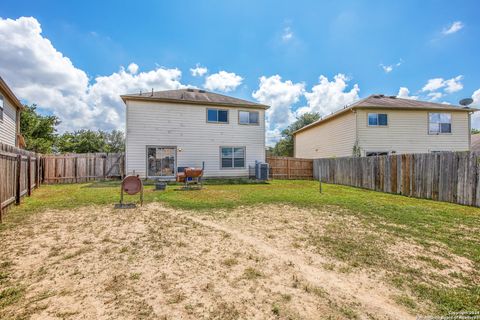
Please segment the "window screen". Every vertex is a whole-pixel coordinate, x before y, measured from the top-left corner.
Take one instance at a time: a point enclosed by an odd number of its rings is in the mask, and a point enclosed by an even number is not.
[[[221,147],[221,168],[244,168],[245,166],[245,147]]]
[[[371,113],[369,113],[368,116],[368,125],[371,126],[387,126],[388,124],[388,118],[387,114]]]
[[[207,120],[208,122],[219,123],[228,123],[228,110],[212,109],[207,109]]]
[[[449,113],[430,113],[429,116],[429,133],[432,134],[451,133],[451,114]]]

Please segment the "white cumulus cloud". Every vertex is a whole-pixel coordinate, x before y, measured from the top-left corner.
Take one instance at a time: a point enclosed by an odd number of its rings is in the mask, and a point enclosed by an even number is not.
[[[456,76],[456,77],[446,80],[442,78],[437,78],[429,79],[425,85],[422,89],[423,92],[428,92],[427,96],[433,101],[437,100],[446,95],[457,92],[463,89],[463,85],[462,82],[463,76],[461,75]]]
[[[294,35],[293,32],[290,27],[285,27],[283,30],[282,36],[282,40],[286,42],[287,42],[292,39]]]
[[[402,65],[403,61],[401,58],[396,64],[387,65],[381,64],[379,65],[383,70],[385,73],[389,73],[393,71],[393,69],[398,67]]]
[[[208,69],[205,67],[200,66],[200,64],[196,64],[195,68],[191,68],[190,71],[192,75],[192,76],[196,77],[198,76],[200,77],[204,75],[208,72]]]
[[[135,63],[130,63],[127,68],[128,72],[132,74],[136,74],[138,72],[139,68],[139,66]]]
[[[446,27],[442,30],[442,34],[447,35],[455,33],[461,30],[464,26],[464,24],[460,21],[455,21],[447,27]]]
[[[121,94],[154,88],[156,90],[173,89],[183,87],[180,82],[181,72],[177,69],[171,69],[159,68],[145,72],[138,73],[138,64],[132,63],[128,66],[126,72],[123,67],[110,75],[97,77],[90,82],[87,73],[73,65],[71,60],[56,49],[49,39],[43,37],[40,23],[34,17],[21,17],[17,19],[0,19],[0,73],[6,80],[19,98],[29,103],[36,103],[41,108],[59,116],[62,122],[60,130],[72,130],[84,128],[101,129],[122,129],[124,125],[124,105],[119,96]]]
[[[251,94],[254,98],[261,103],[271,106],[266,113],[267,140],[267,144],[271,145],[272,144],[279,140],[281,130],[283,129],[295,119],[292,109],[292,105],[298,102],[304,91],[305,83],[295,83],[290,80],[283,81],[280,75],[274,75],[269,77],[263,76],[260,79],[259,88]]]
[[[472,94],[471,98],[473,99],[473,104],[472,102],[471,107],[478,108],[480,108],[480,88],[479,88]],[[478,129],[480,129],[480,112],[474,112],[472,116],[472,127]]]
[[[444,87],[444,79],[442,78],[433,78],[435,79],[430,79],[428,80],[426,85],[422,88],[422,91],[426,92],[427,91],[434,91]]]
[[[242,77],[232,72],[220,71],[218,73],[212,74],[207,77],[205,81],[204,86],[207,90],[229,92],[234,90],[242,83],[243,79]]]
[[[410,92],[408,88],[406,87],[400,87],[397,96],[399,98],[409,99],[416,100],[418,99],[418,96],[410,96]]]
[[[456,77],[451,79],[445,80],[445,91],[448,93],[453,93],[459,91],[463,89],[463,85],[461,82],[464,76],[460,75]]]
[[[333,112],[346,105],[348,105],[359,99],[358,94],[360,90],[358,84],[355,84],[349,91],[347,88],[349,79],[346,75],[339,73],[331,81],[326,77],[322,75],[319,78],[319,84],[313,86],[311,92],[305,92],[305,96],[307,100],[307,106],[299,109],[297,113],[301,114],[307,112],[318,112],[322,116],[328,115],[329,113]]]

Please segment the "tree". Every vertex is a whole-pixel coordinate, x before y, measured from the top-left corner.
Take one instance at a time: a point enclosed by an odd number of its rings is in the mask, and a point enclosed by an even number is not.
[[[26,149],[32,151],[46,154],[52,152],[57,135],[56,132],[56,126],[60,124],[59,119],[53,115],[44,116],[37,113],[37,106],[34,104],[30,106],[25,105],[25,110],[21,112],[20,121],[20,131],[25,139],[26,145]]]
[[[471,130],[471,134],[479,134],[480,133],[480,129],[478,129],[472,128]]]
[[[101,131],[96,131],[83,129],[72,132],[66,132],[58,138],[56,145],[57,152],[64,153],[88,153],[103,152],[106,148],[106,143],[104,137],[104,133]]]
[[[101,131],[101,130],[96,131],[84,129],[72,132],[66,132],[62,135],[58,137],[56,144],[56,151],[62,153],[87,153],[104,152],[109,153],[124,152],[125,140],[123,132],[118,130],[114,130],[110,132]]]
[[[305,126],[310,124],[320,119],[319,113],[306,113],[296,118],[296,121],[291,124],[285,129],[281,132],[282,138],[274,147],[271,153],[276,156],[293,156],[294,150],[294,144],[293,133],[298,130]]]
[[[114,130],[110,132],[103,132],[106,145],[104,152],[113,153],[123,152],[125,149],[125,136],[123,132],[119,130]]]

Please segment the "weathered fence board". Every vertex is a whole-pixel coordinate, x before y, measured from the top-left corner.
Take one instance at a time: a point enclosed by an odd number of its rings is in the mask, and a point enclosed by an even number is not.
[[[50,184],[57,183],[77,183],[91,181],[101,179],[124,177],[124,153],[87,153],[85,154],[73,154],[47,155],[43,157],[45,171],[44,172],[44,183]]]
[[[35,153],[24,150],[0,143],[0,223],[5,209],[10,205],[14,203],[19,204],[23,196],[32,194],[32,188],[36,188],[40,185],[41,165],[40,155]]]
[[[395,193],[413,197],[430,199],[480,207],[480,153],[472,152],[443,152],[441,153],[419,154],[408,154],[372,157],[355,158],[351,157],[341,158],[317,159],[313,161],[313,172],[316,179],[320,177],[323,182],[353,186],[391,193]]]
[[[304,159],[289,157],[277,157],[271,156],[266,158],[267,163],[269,164],[270,170],[270,177],[273,179],[313,179],[313,160],[309,159]]]

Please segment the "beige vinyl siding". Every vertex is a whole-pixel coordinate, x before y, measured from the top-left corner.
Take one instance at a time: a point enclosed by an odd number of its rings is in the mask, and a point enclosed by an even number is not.
[[[177,147],[177,166],[189,166],[200,167],[205,160],[205,177],[231,177],[248,176],[248,165],[254,165],[256,161],[265,161],[265,139],[264,110],[254,109],[259,112],[260,125],[239,125],[238,120],[238,110],[245,110],[245,108],[222,107],[217,108],[229,110],[229,120],[228,124],[207,123],[207,108],[216,108],[212,106],[207,106],[188,104],[136,101],[128,100],[126,114],[126,167],[129,174],[135,173],[145,178],[146,172],[146,146],[172,146]],[[220,169],[220,146],[241,147],[246,147],[246,165],[244,169]]]
[[[469,150],[469,116],[468,112],[455,111],[451,112],[452,130],[452,134],[442,134],[436,135],[428,133],[429,112],[444,112],[442,111],[414,110],[392,110],[388,109],[382,110],[376,109],[372,110],[364,109],[359,109],[357,112],[357,128],[359,145],[364,156],[366,152],[380,152],[384,151],[400,153],[427,153],[433,151],[465,151]],[[388,126],[384,127],[369,127],[367,116],[369,112],[372,113],[384,113],[388,114]]]
[[[15,106],[11,102],[1,91],[0,93],[3,97],[4,102],[3,119],[4,120],[0,120],[0,142],[6,144],[14,146],[16,145],[16,136],[17,110]]]
[[[307,158],[311,159],[333,157],[352,156],[353,148],[355,141],[355,116],[354,112],[348,112],[343,115],[327,121],[317,126],[314,126],[309,129],[300,132],[295,135],[295,157],[302,158]]]

